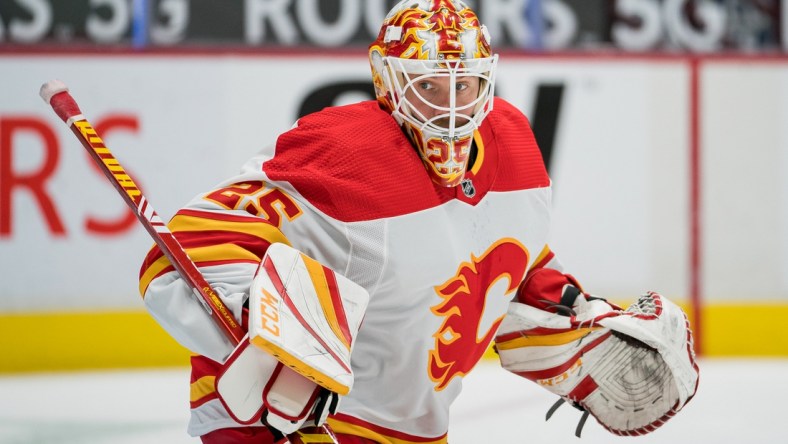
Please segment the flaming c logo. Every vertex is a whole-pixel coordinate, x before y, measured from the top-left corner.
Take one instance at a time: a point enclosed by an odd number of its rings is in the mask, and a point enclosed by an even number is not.
[[[498,317],[487,332],[479,332],[488,297],[505,297],[515,291],[525,275],[529,259],[528,250],[515,239],[506,238],[495,243],[479,259],[471,255],[471,261],[460,265],[456,275],[434,290],[444,300],[432,308],[433,313],[444,318],[439,330],[433,335],[435,339],[435,348],[430,350],[428,371],[437,391],[443,390],[454,377],[467,374],[481,358],[491,342],[504,316]],[[500,279],[508,279],[504,295],[487,294]]]

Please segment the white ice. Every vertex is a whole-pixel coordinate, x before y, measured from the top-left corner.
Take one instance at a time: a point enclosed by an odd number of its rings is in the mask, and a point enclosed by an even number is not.
[[[465,389],[453,408],[449,439],[450,444],[494,443],[538,444],[657,443],[703,443],[725,444],[788,443],[786,428],[788,417],[782,408],[788,395],[788,359],[702,359],[699,391],[689,405],[660,429],[646,437],[622,438],[611,436],[590,417],[579,439],[574,436],[574,429],[582,413],[566,405],[562,406],[547,423],[544,419],[545,413],[557,398],[530,382],[503,371],[493,362],[483,362],[465,380]],[[187,436],[185,430],[188,419],[188,369],[42,374],[0,377],[0,444],[136,444],[141,443],[198,444],[199,440]]]

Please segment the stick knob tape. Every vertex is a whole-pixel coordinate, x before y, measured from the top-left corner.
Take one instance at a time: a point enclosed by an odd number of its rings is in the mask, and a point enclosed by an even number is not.
[[[39,94],[46,103],[50,104],[55,112],[64,122],[68,122],[70,118],[81,114],[81,110],[68,92],[68,87],[62,81],[56,80],[52,80],[45,83],[41,86]]]

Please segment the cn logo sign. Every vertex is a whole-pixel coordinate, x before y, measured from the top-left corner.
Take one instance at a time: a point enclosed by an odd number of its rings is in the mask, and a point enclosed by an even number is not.
[[[564,83],[537,84],[537,92],[535,102],[531,107],[532,111],[523,110],[529,118],[546,166],[550,169],[555,138],[558,128],[564,89]],[[351,81],[334,83],[322,86],[310,92],[300,105],[298,114],[299,118],[327,107],[363,100],[375,100],[375,94],[371,82]],[[497,84],[496,88],[500,89]]]
[[[67,235],[67,229],[64,223],[63,209],[58,206],[57,190],[53,186],[53,180],[62,163],[61,147],[56,131],[50,121],[34,116],[0,115],[0,239],[13,236],[15,223],[19,223],[19,217],[15,217],[15,203],[22,199],[31,199],[35,206],[46,230],[55,237],[63,237]],[[125,205],[114,216],[86,214],[81,216],[84,232],[96,235],[118,235],[126,232],[135,227],[135,215]],[[121,115],[112,115],[99,120],[95,127],[98,133],[106,135],[118,131],[137,133],[139,129],[139,121],[135,116]],[[102,174],[85,152],[84,152],[84,159],[98,176]],[[84,151],[75,139],[73,149]],[[39,152],[32,156],[29,150],[35,149]],[[36,159],[31,165],[31,157]]]

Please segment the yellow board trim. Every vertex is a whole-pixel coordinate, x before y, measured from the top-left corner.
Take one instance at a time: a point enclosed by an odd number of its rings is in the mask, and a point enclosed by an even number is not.
[[[0,360],[0,373],[11,373],[142,368],[185,367],[189,365],[189,352],[179,345],[143,310],[125,311],[30,313],[0,313],[0,349],[4,357]],[[778,320],[788,318],[788,303],[767,302],[747,303],[712,303],[703,309],[703,330],[701,334],[703,357],[788,357],[788,333]],[[497,360],[497,355],[489,349],[485,359]]]
[[[178,344],[144,311],[125,311],[74,313],[36,313],[0,314],[0,348],[2,355],[0,362],[0,373],[42,372],[59,371],[189,366],[189,352]]]
[[[508,350],[518,348],[538,346],[553,346],[564,345],[573,342],[582,338],[594,331],[601,329],[603,327],[595,327],[591,328],[583,328],[555,334],[535,336],[522,336],[511,340],[495,344],[499,350]]]
[[[702,356],[749,356],[772,357],[788,357],[788,333],[782,321],[788,316],[788,304],[761,303],[757,304],[726,303],[704,307],[701,314],[702,332]],[[690,319],[694,318],[688,313]]]

